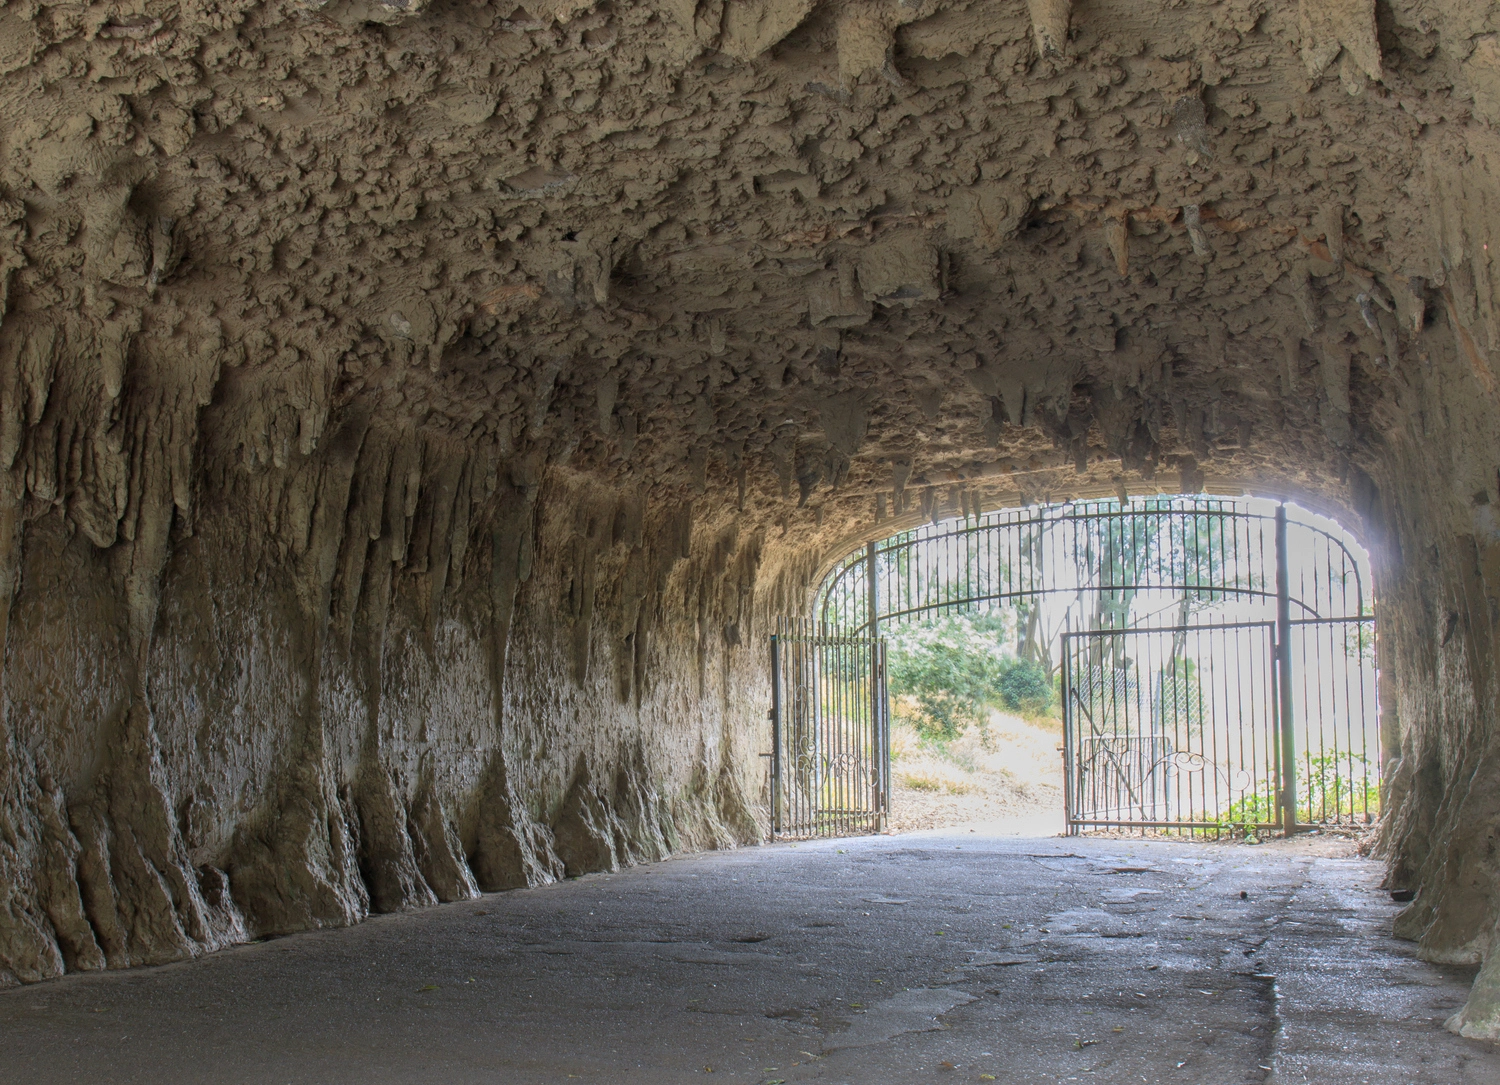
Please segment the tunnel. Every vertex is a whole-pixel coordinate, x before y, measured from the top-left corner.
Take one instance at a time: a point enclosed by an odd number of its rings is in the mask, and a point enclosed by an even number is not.
[[[521,0],[127,0],[84,7],[42,0],[0,7],[0,713],[0,1001],[39,997],[96,973],[219,961],[328,928],[355,940],[458,904],[527,909],[538,887],[585,895],[592,879],[648,878],[660,860],[745,862],[773,832],[770,639],[780,623],[809,620],[824,572],[859,547],[926,522],[1074,501],[1213,494],[1290,501],[1337,521],[1368,550],[1379,663],[1381,811],[1370,844],[1402,906],[1380,930],[1471,988],[1441,1016],[1478,1053],[1500,1037],[1500,517],[1500,265],[1500,9],[1474,0]]]

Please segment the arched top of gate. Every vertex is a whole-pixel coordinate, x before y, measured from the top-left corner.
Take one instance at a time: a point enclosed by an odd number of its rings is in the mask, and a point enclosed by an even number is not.
[[[1019,604],[1045,596],[1132,596],[1140,592],[1175,592],[1201,599],[1275,604],[1278,506],[1286,510],[1286,544],[1292,620],[1369,617],[1368,555],[1352,534],[1335,521],[1296,505],[1257,498],[1201,495],[1153,495],[1129,500],[1078,500],[1008,509],[917,525],[852,550],[826,567],[811,598],[814,619],[858,631],[869,625],[869,567],[875,558],[876,618],[883,622]]]

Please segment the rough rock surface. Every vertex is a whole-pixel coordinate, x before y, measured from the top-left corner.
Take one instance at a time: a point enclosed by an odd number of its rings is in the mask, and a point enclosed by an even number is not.
[[[1384,837],[1394,883],[1420,890],[1400,925],[1434,960],[1488,961],[1456,1029],[1500,1038],[1500,641],[1500,421],[1494,373],[1500,330],[1500,12],[1486,0],[739,0],[463,2],[456,0],[122,0],[94,5],[9,0],[0,19],[0,583],[7,585],[0,764],[0,983],[180,958],[255,937],[756,837],[764,805],[762,636],[843,542],[960,509],[1077,493],[1223,486],[1294,495],[1339,513],[1376,551],[1390,783]]]

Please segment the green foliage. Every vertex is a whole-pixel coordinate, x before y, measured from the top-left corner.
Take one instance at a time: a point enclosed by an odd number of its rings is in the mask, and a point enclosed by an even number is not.
[[[892,695],[913,698],[919,712],[913,722],[925,740],[947,741],[958,737],[970,726],[984,727],[991,704],[1030,714],[1043,713],[1051,704],[1054,689],[1045,668],[1004,654],[1009,624],[1004,613],[972,617],[951,617],[899,628],[891,634],[889,649],[889,682]]]
[[[1380,786],[1364,756],[1346,753],[1338,756],[1326,755],[1311,758],[1298,764],[1298,823],[1307,824],[1341,820],[1359,822],[1367,813],[1373,819],[1381,814]],[[1217,820],[1223,825],[1248,824],[1276,824],[1282,819],[1277,794],[1279,783],[1267,776],[1255,788],[1234,802]],[[1212,815],[1202,814],[1202,820],[1215,820]]]
[[[1363,755],[1347,753],[1339,756],[1329,755],[1313,757],[1298,765],[1299,819],[1311,823],[1332,818],[1360,819],[1368,813],[1372,818],[1379,816],[1381,808],[1378,775]]]
[[[950,618],[899,628],[889,640],[889,686],[894,695],[914,698],[920,715],[913,722],[925,739],[956,739],[968,726],[984,722],[986,706],[995,694],[999,677],[997,664],[1005,631],[1003,620]]]
[[[1051,706],[1054,695],[1053,683],[1042,666],[1032,661],[1013,658],[1000,660],[1000,674],[998,689],[1001,703],[1008,709],[1032,716],[1044,713]]]
[[[1263,781],[1258,789],[1247,793],[1230,805],[1218,821],[1226,826],[1243,825],[1274,824],[1280,819],[1274,786],[1270,781]],[[1209,815],[1203,815],[1203,820],[1213,820]]]
[[[891,693],[915,699],[920,716],[913,721],[925,739],[956,739],[967,726],[984,723],[986,705],[994,698],[999,678],[998,667],[1005,631],[1004,618],[985,617],[977,618],[950,618],[925,622],[897,630],[891,640],[889,659]]]

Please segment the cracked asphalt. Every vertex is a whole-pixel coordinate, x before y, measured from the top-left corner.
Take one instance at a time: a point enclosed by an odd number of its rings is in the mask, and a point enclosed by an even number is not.
[[[1252,846],[1109,839],[1009,838],[954,831],[770,846],[707,854],[276,940],[160,968],[80,976],[0,993],[0,1083],[327,1083],[796,1082],[860,1085],[932,1082],[1277,1083],[1500,1083],[1500,1049],[1447,1034],[1441,1022],[1463,1002],[1471,972],[1426,964],[1388,934],[1396,907],[1378,887],[1380,867],[1312,840]]]

